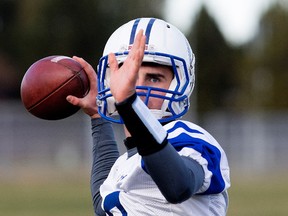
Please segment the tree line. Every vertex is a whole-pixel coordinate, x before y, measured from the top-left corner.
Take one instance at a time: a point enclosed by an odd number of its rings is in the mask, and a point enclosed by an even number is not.
[[[163,8],[164,0],[159,1],[143,0],[123,0],[119,1],[111,0],[84,0],[80,1],[60,0],[1,0],[0,5],[0,99],[20,99],[19,92],[21,80],[25,72],[32,63],[43,57],[59,54],[70,56],[76,55],[85,58],[96,69],[98,61],[101,56],[106,40],[117,27],[131,19],[138,17],[153,17],[164,18]],[[194,101],[197,105],[197,113],[203,113],[220,110],[225,111],[260,110],[284,110],[288,108],[288,96],[286,92],[288,76],[288,45],[287,41],[288,31],[288,15],[287,8],[280,3],[276,3],[263,14],[260,24],[260,30],[254,38],[246,44],[239,46],[234,46],[226,41],[214,20],[203,6],[190,29],[186,35],[196,55],[196,92]]]

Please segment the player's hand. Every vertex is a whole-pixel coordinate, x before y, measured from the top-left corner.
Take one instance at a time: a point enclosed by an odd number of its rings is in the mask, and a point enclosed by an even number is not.
[[[100,116],[98,113],[98,108],[96,103],[97,89],[97,76],[92,66],[87,62],[84,59],[74,56],[73,55],[73,59],[80,63],[83,68],[85,71],[88,77],[90,85],[90,89],[88,93],[85,97],[81,98],[76,97],[71,95],[67,96],[67,101],[73,105],[81,107],[84,112],[92,118],[99,118]]]
[[[119,69],[118,63],[114,54],[110,53],[108,59],[111,71],[110,86],[111,93],[114,97],[116,102],[121,102],[131,96],[136,92],[135,88],[138,77],[138,73],[141,66],[144,54],[146,37],[143,34],[143,30],[140,30],[137,35],[134,43],[129,53],[127,58]]]

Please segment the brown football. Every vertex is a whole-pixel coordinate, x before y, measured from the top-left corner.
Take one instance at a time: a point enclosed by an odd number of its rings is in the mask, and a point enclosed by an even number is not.
[[[30,113],[39,118],[49,120],[56,120],[65,118],[72,115],[78,111],[79,107],[73,105],[66,101],[66,97],[69,95],[73,95],[77,97],[84,97],[89,91],[89,80],[85,72],[80,64],[72,58],[65,56],[50,56],[39,60],[32,64],[26,72],[22,80],[21,87],[21,98],[25,107]]]

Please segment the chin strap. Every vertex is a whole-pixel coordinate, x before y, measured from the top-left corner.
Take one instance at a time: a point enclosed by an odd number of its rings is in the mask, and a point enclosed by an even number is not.
[[[155,118],[159,120],[163,118],[172,116],[172,115],[171,113],[166,111],[153,109],[149,109],[151,113],[152,113]]]

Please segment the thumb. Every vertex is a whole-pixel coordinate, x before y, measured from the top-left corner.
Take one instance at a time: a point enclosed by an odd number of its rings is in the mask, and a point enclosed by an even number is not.
[[[115,54],[111,53],[108,55],[108,60],[110,67],[111,71],[115,71],[119,69],[118,67],[118,63],[116,59]]]
[[[69,94],[66,98],[67,101],[73,105],[78,106],[80,105],[80,99],[74,96],[70,95]]]

